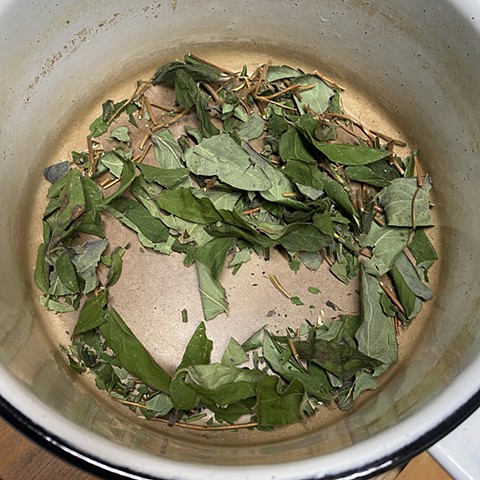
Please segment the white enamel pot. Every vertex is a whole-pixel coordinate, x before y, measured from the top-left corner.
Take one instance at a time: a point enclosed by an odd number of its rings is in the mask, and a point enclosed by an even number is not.
[[[480,113],[480,0],[372,0],[303,0],[289,1],[257,0],[66,1],[0,0],[1,115],[0,120],[0,405],[2,415],[25,433],[58,454],[108,478],[189,479],[301,479],[365,478],[404,462],[429,447],[466,419],[480,404],[480,279],[478,272],[480,253]],[[101,102],[122,75],[132,76],[192,50],[216,57],[280,59],[290,63],[317,65],[342,84],[351,85],[420,149],[425,168],[433,177],[441,259],[434,287],[436,295],[420,325],[413,328],[415,340],[375,394],[368,396],[346,415],[271,432],[256,431],[212,433],[187,431],[142,421],[91,388],[88,381],[71,373],[52,333],[53,328],[38,305],[38,293],[32,283],[32,254],[38,244],[29,229],[36,218],[31,211],[41,184],[40,169],[51,161],[51,154],[83,114],[83,106]]]

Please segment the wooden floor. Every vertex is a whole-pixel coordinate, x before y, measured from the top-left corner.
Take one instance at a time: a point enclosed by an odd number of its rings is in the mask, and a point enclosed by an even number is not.
[[[39,447],[0,419],[0,480],[61,480],[65,479],[72,480],[99,480],[99,477],[84,472],[74,467]],[[427,453],[423,453],[414,459],[403,469],[396,469],[378,477],[374,480],[453,480]],[[107,476],[104,480],[108,480]]]

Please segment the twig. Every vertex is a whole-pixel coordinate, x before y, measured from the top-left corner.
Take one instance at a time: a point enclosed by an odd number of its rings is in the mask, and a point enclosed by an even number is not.
[[[220,71],[225,74],[229,75],[230,76],[235,76],[239,75],[237,73],[225,68],[212,63],[189,52],[188,56],[194,60],[198,62],[213,68]]]
[[[398,299],[390,289],[381,281],[379,282],[381,287],[392,302],[400,311],[405,317],[406,315],[405,309]]]
[[[279,91],[273,94],[265,96],[259,96],[258,98],[263,100],[268,99],[266,100],[270,100],[289,92],[294,91],[300,91],[309,89],[314,87],[315,85],[314,84],[306,85],[294,84]]]
[[[87,173],[89,177],[93,176],[96,166],[96,161],[92,143],[91,137],[89,134],[87,137],[87,145],[88,151],[89,165]]]
[[[242,211],[243,215],[248,215],[252,214],[257,213],[260,211],[260,207],[256,207],[254,208],[249,209]]]
[[[379,227],[383,227],[385,226],[385,222],[378,216],[376,214],[373,218],[373,219],[377,225],[381,226]]]
[[[150,119],[154,126],[157,126],[158,124],[152,109],[152,106],[148,97],[144,95],[143,96],[144,101],[146,108],[146,109],[150,118]]]
[[[189,108],[181,110],[175,117],[173,117],[167,121],[162,121],[164,122],[160,124],[155,127],[150,131],[153,133],[155,133],[163,128],[166,128],[171,125],[175,123],[181,118],[190,112],[190,108]]]
[[[407,146],[406,142],[396,139],[376,130],[370,129],[371,133],[372,133],[377,136],[390,143],[390,142],[396,145],[396,146],[403,147]]]
[[[152,146],[152,142],[150,142],[147,144],[147,148],[143,151],[141,155],[137,155],[132,161],[134,163],[142,163],[149,151]]]
[[[285,289],[280,283],[276,275],[269,275],[268,277],[270,281],[276,289],[286,297],[286,298],[291,299],[292,297]]]
[[[325,248],[322,248],[320,252],[325,261],[329,266],[330,267],[334,265],[334,261],[331,260],[329,256],[328,256]]]
[[[150,419],[152,420],[167,424],[171,426],[177,426],[177,427],[195,430],[210,431],[220,431],[242,429],[248,428],[252,428],[258,426],[258,422],[253,422],[241,424],[225,425],[205,425],[183,422],[177,422],[170,424],[168,419],[162,418],[154,418]],[[145,410],[149,410],[147,406],[142,404],[112,397],[116,401],[123,404],[136,407],[137,408]]]
[[[200,84],[202,85],[202,86],[208,92],[216,103],[220,105],[222,104],[222,102],[214,88],[209,84],[205,82],[204,82]]]
[[[315,69],[312,73],[319,78],[329,85],[334,87],[341,91],[345,91],[345,88],[341,86],[340,85],[329,78]]]

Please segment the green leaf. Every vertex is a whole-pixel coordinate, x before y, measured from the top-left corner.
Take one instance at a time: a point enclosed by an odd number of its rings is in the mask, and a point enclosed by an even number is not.
[[[102,155],[100,159],[100,163],[104,165],[108,170],[111,174],[120,179],[123,170],[124,162],[120,156],[115,153],[115,151],[109,151]]]
[[[278,66],[273,65],[268,68],[265,78],[266,82],[270,83],[278,80],[287,79],[298,77],[303,74],[298,70],[286,65]]]
[[[409,230],[404,228],[381,227],[373,222],[369,233],[360,240],[363,247],[373,247],[373,253],[372,258],[364,259],[365,271],[373,275],[382,276],[390,270],[399,254],[407,246],[409,235]]]
[[[376,390],[378,382],[377,378],[370,373],[365,371],[361,371],[356,374],[353,392],[352,395],[352,400],[354,401],[358,398],[360,394],[367,390]]]
[[[216,209],[208,198],[198,198],[194,196],[190,188],[177,187],[171,190],[163,190],[155,199],[156,204],[162,209],[185,220],[202,224],[207,224],[216,222],[222,219]]]
[[[240,139],[247,141],[255,139],[259,137],[263,134],[266,124],[265,120],[258,114],[254,113],[248,117],[248,119],[245,123],[241,125],[237,132]]]
[[[39,247],[37,251],[36,264],[34,274],[34,281],[36,285],[43,293],[47,293],[50,287],[49,274],[49,266],[46,257],[47,246],[44,242]]]
[[[251,415],[253,412],[253,408],[256,399],[254,397],[230,404],[226,406],[219,406],[205,397],[201,397],[201,402],[215,414],[215,419],[220,422],[224,421],[231,424],[235,423],[242,415]]]
[[[182,158],[183,153],[180,147],[170,131],[171,130],[161,130],[152,137],[152,142],[154,146],[156,160],[158,167],[165,169],[171,168],[174,169],[183,167]]]
[[[45,309],[57,312],[58,313],[67,313],[76,311],[74,306],[70,304],[59,301],[52,298],[47,294],[45,294],[40,297],[40,303]]]
[[[275,376],[269,376],[259,381],[257,389],[257,401],[256,410],[258,423],[263,426],[285,425],[300,421],[304,418],[303,407],[306,401],[305,389],[300,381],[294,379],[283,391],[279,378]]]
[[[257,384],[260,379],[266,375],[262,371],[245,369],[218,364],[209,364],[207,365],[195,365],[187,368],[186,384],[202,395],[210,399],[218,405],[227,405],[255,396]]]
[[[113,200],[110,204],[108,209],[113,215],[138,233],[140,233],[146,238],[153,243],[159,243],[167,241],[169,234],[167,227],[157,218],[153,217],[150,213],[144,206],[128,197],[122,196]]]
[[[233,338],[231,338],[222,357],[221,362],[223,365],[230,366],[236,366],[248,361],[249,357],[240,344]]]
[[[429,181],[424,181],[422,188],[418,187],[416,178],[399,178],[393,180],[390,185],[383,190],[379,195],[380,203],[385,210],[388,226],[407,227],[417,226],[416,227],[433,225],[429,210],[430,209],[429,196],[431,185]],[[414,218],[411,214],[414,213]]]
[[[314,87],[301,91],[301,100],[296,95],[294,98],[298,109],[300,113],[304,113],[306,105],[311,109],[318,114],[322,114],[326,111],[330,104],[330,100],[334,94],[334,91],[322,80],[318,76],[307,74],[295,78],[294,83],[303,86],[312,85]]]
[[[177,102],[181,109],[186,109],[195,106],[197,117],[199,124],[201,133],[207,138],[218,134],[219,130],[212,124],[207,111],[208,109],[208,100],[206,96],[199,88],[191,74],[183,69],[177,71],[175,79],[175,89]]]
[[[292,296],[290,299],[291,303],[294,305],[300,306],[304,305],[304,304],[298,296]]]
[[[325,175],[324,180],[324,191],[327,196],[335,203],[340,210],[350,217],[354,217],[358,216],[352,204],[348,194],[342,186],[336,181]]]
[[[375,369],[374,375],[377,376],[385,372],[391,365],[397,361],[398,351],[398,347],[393,319],[384,314],[381,302],[381,295],[383,291],[377,278],[368,274],[360,267],[360,296],[361,318],[362,323],[357,331],[356,336],[358,343],[358,348],[361,352],[370,357],[381,361],[384,365]]]
[[[243,263],[247,263],[251,258],[251,254],[249,249],[243,249],[238,252],[237,251],[231,260],[228,265],[229,268],[233,268],[233,270],[232,274],[235,274]]]
[[[260,189],[260,195],[268,201],[290,206],[297,209],[304,210],[308,209],[303,203],[297,200],[285,196],[284,194],[295,192],[295,188],[294,185],[286,175],[279,169],[270,164],[263,156],[259,154],[246,142],[242,142],[242,146],[248,154],[257,167],[261,169],[269,179],[271,184],[269,188],[265,189]]]
[[[129,160],[125,160],[121,178],[121,180],[117,189],[117,190],[104,199],[101,205],[103,208],[107,205],[113,200],[121,195],[129,188],[136,176],[134,164]]]
[[[121,275],[123,264],[122,258],[126,250],[126,249],[121,247],[117,247],[111,254],[111,264],[107,276],[106,286],[111,286],[115,285],[118,281]]]
[[[187,166],[191,172],[197,175],[208,176],[216,176],[222,181],[233,187],[241,190],[254,191],[265,191],[272,187],[269,179],[262,169],[252,163],[250,156],[227,134],[221,134],[204,140],[199,144],[189,149],[185,154],[185,161]]]
[[[350,344],[345,344],[338,342],[335,338],[329,341],[312,336],[307,341],[295,341],[295,346],[300,358],[309,361],[314,361],[326,370],[338,377],[343,382],[352,378],[355,374],[361,370],[371,370],[382,365],[382,362],[369,357]]]
[[[309,163],[316,165],[316,161],[312,154],[308,151],[304,144],[300,135],[295,127],[291,126],[281,135],[279,146],[279,152],[281,159],[285,162],[295,161]]]
[[[222,270],[228,253],[232,246],[232,239],[226,239],[216,238],[195,250],[194,255],[204,318],[208,320],[215,318],[218,314],[228,312],[228,305],[225,290],[219,282],[219,277]]]
[[[108,245],[108,241],[104,239],[99,240],[87,240],[84,244],[73,247],[74,254],[71,256],[71,260],[74,265],[78,275],[84,282],[83,293],[87,294],[93,291],[97,287],[98,281],[96,270],[102,254]]]
[[[438,257],[436,252],[428,237],[423,229],[417,229],[410,244],[409,242],[408,249],[415,260],[415,266],[422,280],[428,281],[428,271]]]
[[[97,295],[87,300],[80,311],[78,319],[73,332],[73,336],[92,330],[98,327],[106,321],[104,317],[105,313],[105,308],[107,304],[107,290],[100,290]]]
[[[109,126],[107,122],[100,116],[95,119],[89,126],[90,134],[91,137],[94,138],[98,137],[102,135],[107,131]]]
[[[145,402],[146,407],[151,411],[155,412],[155,416],[160,417],[167,415],[172,409],[173,405],[169,395],[161,391],[160,393],[152,397]]]
[[[251,335],[241,346],[242,348],[245,352],[259,348],[262,345],[263,341],[263,336],[265,331],[266,325],[265,325]]]
[[[315,225],[307,223],[292,223],[287,226],[284,232],[276,242],[276,244],[281,244],[287,251],[292,252],[302,251],[307,252],[318,252],[321,248],[329,246],[333,243],[329,236],[323,234]]]
[[[331,161],[339,164],[352,166],[353,165],[367,165],[378,161],[391,155],[390,150],[377,149],[361,145],[339,144],[314,142],[313,145],[327,157]]]
[[[121,142],[129,142],[130,140],[129,131],[127,126],[120,126],[116,128],[111,132],[111,138],[115,139]]]
[[[192,410],[198,403],[199,399],[196,391],[185,383],[186,373],[183,369],[195,365],[210,364],[210,357],[213,346],[213,342],[207,338],[205,325],[202,321],[196,329],[187,345],[181,361],[177,369],[177,373],[172,381],[170,385],[170,393],[174,407],[181,410]]]
[[[411,263],[405,253],[401,252],[397,258],[390,272],[398,295],[401,303],[405,310],[407,318],[410,319],[417,315],[421,308],[421,303],[420,299],[425,300],[430,300],[433,296],[431,290],[421,280],[416,269]]]
[[[213,342],[206,336],[206,328],[204,322],[200,322],[188,343],[180,363],[177,369],[182,369],[194,365],[210,364],[210,357],[213,346]]]
[[[201,246],[212,240],[213,237],[207,233],[204,225],[194,222],[190,222],[172,215],[164,215],[162,218],[162,222],[171,229],[179,233],[178,241],[182,243],[189,243],[193,241],[195,242],[196,246]]]
[[[66,286],[72,293],[77,293],[80,289],[75,269],[71,259],[67,252],[64,251],[59,254],[55,263],[55,270],[62,284]]]
[[[350,166],[345,169],[345,173],[350,180],[362,182],[371,185],[382,188],[390,185],[392,180],[399,177],[399,173],[385,160],[380,160],[382,161],[372,163],[367,166],[363,165],[357,166]]]
[[[111,307],[107,307],[104,318],[106,322],[99,326],[100,330],[108,345],[117,357],[122,367],[151,387],[167,393],[170,383],[170,376],[155,362],[150,354],[140,342],[115,310]]]
[[[319,289],[316,287],[309,286],[311,287],[309,287],[308,288],[308,292],[312,294],[313,294],[317,295],[315,294],[321,293]]]
[[[151,182],[153,181],[167,188],[172,188],[184,184],[190,173],[190,171],[186,168],[161,168],[145,164],[140,164],[139,167],[146,181]]]
[[[304,195],[312,200],[316,200],[322,196],[325,182],[325,175],[320,171],[316,165],[305,163],[301,161],[289,160],[283,170],[283,171],[296,185],[299,191]]]
[[[265,330],[263,341],[263,356],[273,371],[289,382],[296,380],[300,381],[303,385],[307,393],[326,403],[330,403],[332,399],[330,392],[331,388],[325,373],[321,368],[315,365],[310,365],[308,371],[305,371],[293,358],[290,351],[285,349],[275,342],[269,333]],[[285,353],[290,353],[285,362]]]
[[[85,202],[85,197],[81,179],[81,175],[79,171],[75,169],[71,171],[60,180],[64,185],[59,196],[60,200],[60,208],[51,225],[52,233],[49,248],[50,249],[57,245],[64,236],[68,233],[67,228],[84,213],[86,207]],[[56,185],[58,182],[52,185]]]
[[[182,71],[187,72],[195,81],[202,82],[211,82],[216,80],[221,76],[221,72],[214,68],[203,64],[187,64],[178,61],[174,61],[161,66],[153,76],[151,81],[153,85],[159,85],[174,86],[177,72]]]

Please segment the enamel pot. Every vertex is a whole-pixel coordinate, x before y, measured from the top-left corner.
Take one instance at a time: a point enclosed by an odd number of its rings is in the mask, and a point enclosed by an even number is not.
[[[62,1],[0,0],[1,125],[0,130],[0,413],[20,430],[58,454],[108,478],[233,480],[365,478],[407,461],[454,429],[480,405],[480,207],[480,120],[480,1],[476,0],[344,0],[255,0]],[[190,51],[234,66],[268,61],[318,68],[349,89],[353,113],[374,126],[402,136],[420,149],[423,168],[432,176],[437,227],[433,232],[441,259],[431,280],[435,295],[422,317],[404,334],[410,338],[401,345],[400,359],[373,394],[367,394],[352,410],[343,414],[318,414],[310,422],[272,431],[205,432],[179,429],[141,419],[94,388],[88,378],[71,373],[59,345],[68,341],[69,320],[46,314],[38,304],[38,293],[32,279],[34,256],[40,237],[40,209],[45,207],[45,188],[40,169],[67,154],[84,134],[94,111],[106,97],[162,63]],[[180,354],[187,336],[177,315],[175,321],[162,317],[162,305],[176,298],[194,302],[194,289],[167,290],[172,283],[179,285],[183,269],[165,270],[164,293],[151,299],[158,307],[154,326],[139,301],[141,288],[118,301],[133,314],[124,317],[137,331],[155,339],[149,347],[155,356]],[[254,330],[247,319],[256,318],[250,305],[253,301],[244,301],[244,325],[236,321],[218,323],[217,334],[246,335]],[[154,275],[145,264],[145,278]]]

